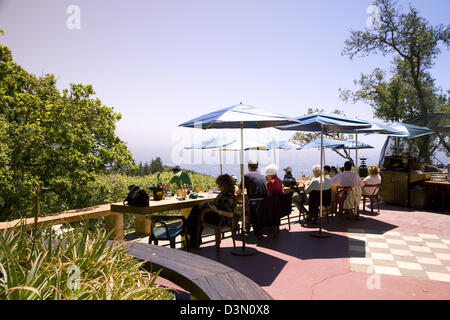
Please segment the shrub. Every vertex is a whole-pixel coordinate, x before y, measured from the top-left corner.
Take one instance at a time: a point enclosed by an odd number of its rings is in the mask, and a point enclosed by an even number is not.
[[[127,249],[123,243],[108,242],[106,233],[98,230],[94,232],[83,229],[76,229],[72,232],[66,232],[62,238],[48,230],[39,230],[35,232],[26,232],[24,227],[0,231],[0,300],[33,300],[37,299],[74,300],[117,300],[135,299],[140,300],[173,300],[174,296],[166,289],[155,285],[154,282],[158,274],[151,274],[142,270],[142,263],[127,255]]]

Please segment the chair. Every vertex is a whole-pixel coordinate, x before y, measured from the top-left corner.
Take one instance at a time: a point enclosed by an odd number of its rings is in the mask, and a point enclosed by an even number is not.
[[[214,230],[215,238],[216,249],[218,250],[220,247],[221,240],[224,235],[223,228],[230,228],[232,235],[233,247],[236,247],[235,242],[235,236],[236,226],[233,222],[233,218],[235,214],[230,212],[222,211],[225,215],[219,215],[219,221],[217,225],[208,223],[203,220],[203,216],[199,216],[199,219],[197,233],[198,237],[197,242],[197,248],[199,245],[201,234],[201,227],[208,227]],[[224,219],[228,217],[230,219]]]
[[[362,193],[363,201],[363,211],[365,211],[365,204],[366,198],[369,198],[370,203],[371,207],[371,212],[373,215],[374,204],[374,200],[376,200],[378,212],[380,212],[379,199],[378,195],[381,184],[370,185],[368,184],[363,187],[363,195]],[[367,188],[373,188],[371,193],[369,194],[364,194],[364,189],[366,189]]]
[[[310,192],[309,199],[309,212],[317,218],[320,218],[320,191],[315,190]],[[327,189],[322,191],[322,214],[325,212],[327,216],[327,223],[329,223],[329,216],[332,212],[332,208],[331,189]]]
[[[293,194],[294,193],[290,192],[289,193],[285,193],[278,196],[280,200],[280,208],[281,212],[280,214],[280,218],[286,217],[287,215],[289,231],[290,229],[291,231],[290,220],[290,215],[292,211],[292,202]]]
[[[165,215],[150,215],[151,223],[151,228],[148,242],[150,245],[153,241],[157,245],[159,240],[170,240],[170,248],[175,248],[175,240],[178,235],[183,236],[187,252],[189,250],[188,239],[187,235],[186,220],[183,216]]]
[[[354,187],[338,187],[335,200],[335,207],[338,203],[339,207],[339,214],[342,215],[344,209],[350,211],[350,219],[354,219],[356,211],[356,217],[359,217],[359,206],[361,198],[361,189],[358,185]]]
[[[242,220],[242,214],[243,208],[241,199],[237,200],[237,201],[232,220],[232,226],[235,231],[235,234],[239,234],[240,230],[239,221]],[[250,218],[250,212],[248,207],[248,203],[246,203],[246,230],[244,231],[249,232],[250,230],[251,221]]]
[[[339,206],[339,215],[342,215],[343,213],[344,202],[346,201],[349,194],[352,190],[352,188],[350,187],[342,187],[338,186],[337,189],[336,193],[335,198],[333,201],[332,207],[334,212],[336,213]],[[353,209],[350,209],[351,218],[353,218]]]

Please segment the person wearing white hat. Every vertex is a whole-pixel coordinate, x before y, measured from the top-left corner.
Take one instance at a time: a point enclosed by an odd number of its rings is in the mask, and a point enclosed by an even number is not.
[[[278,178],[277,173],[278,169],[276,165],[275,164],[271,164],[266,167],[266,168],[265,172],[267,177],[267,189],[269,196],[283,193],[283,184],[280,178]]]

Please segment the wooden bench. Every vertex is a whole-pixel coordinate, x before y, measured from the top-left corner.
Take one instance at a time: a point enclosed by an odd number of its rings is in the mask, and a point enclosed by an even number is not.
[[[272,298],[259,286],[253,281],[237,271],[215,261],[198,255],[183,251],[144,243],[133,242],[128,245],[130,249],[128,254],[141,261],[146,261],[145,265],[146,271],[156,272],[162,269],[160,276],[172,282],[191,293],[191,299],[210,300],[271,300]]]

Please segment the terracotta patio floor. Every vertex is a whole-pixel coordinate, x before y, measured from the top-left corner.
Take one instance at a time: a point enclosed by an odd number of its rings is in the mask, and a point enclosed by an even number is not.
[[[247,239],[247,246],[257,249],[258,253],[253,256],[236,256],[231,254],[232,242],[230,237],[225,238],[218,253],[214,246],[214,240],[204,242],[201,248],[192,252],[218,261],[240,272],[257,283],[276,300],[343,299],[450,299],[450,215],[411,210],[385,205],[379,214],[361,213],[363,220],[351,221],[345,216],[331,217],[329,225],[324,224],[325,230],[332,234],[331,238],[313,238],[308,234],[318,229],[305,228],[298,223],[298,214],[295,210],[292,214],[290,231],[287,221],[283,219],[278,240],[269,234],[259,245],[251,232]],[[171,283],[164,279],[158,279],[158,283],[171,286]],[[241,241],[236,241],[237,245],[241,247]]]

